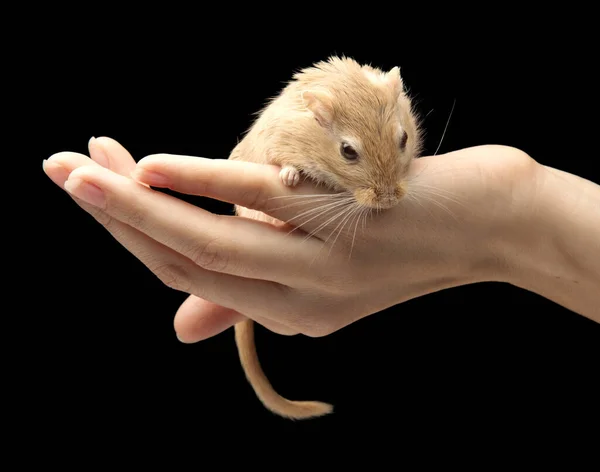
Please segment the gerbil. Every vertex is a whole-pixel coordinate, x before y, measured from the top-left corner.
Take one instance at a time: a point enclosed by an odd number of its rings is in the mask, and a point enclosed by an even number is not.
[[[405,177],[412,161],[421,151],[421,134],[417,118],[405,89],[398,66],[386,72],[345,57],[332,57],[296,73],[279,95],[271,99],[242,139],[232,151],[229,159],[277,165],[281,167],[280,178],[284,185],[297,186],[301,175],[338,191],[350,191],[358,204],[372,208],[385,209],[396,205],[406,192]],[[274,413],[290,419],[303,419],[325,415],[334,411],[332,406],[322,402],[291,401],[280,396],[272,387],[260,366],[255,347],[252,320],[246,320],[235,325],[235,337],[242,366],[249,382],[265,407]],[[236,206],[235,211],[237,215],[274,223],[279,221],[260,212]]]

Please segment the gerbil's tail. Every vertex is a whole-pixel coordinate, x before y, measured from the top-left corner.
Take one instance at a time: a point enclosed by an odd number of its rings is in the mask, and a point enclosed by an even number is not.
[[[235,325],[235,337],[242,366],[247,379],[253,388],[257,396],[266,408],[276,414],[289,419],[306,419],[326,415],[333,411],[332,405],[313,401],[291,401],[278,394],[272,387],[265,375],[259,362],[255,346],[253,320],[247,319]]]

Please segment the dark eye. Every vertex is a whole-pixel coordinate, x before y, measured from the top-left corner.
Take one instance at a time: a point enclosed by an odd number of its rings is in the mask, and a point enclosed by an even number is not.
[[[408,135],[406,131],[403,131],[403,133],[400,140],[400,149],[403,150],[405,149],[407,143],[408,137]]]
[[[358,159],[358,154],[356,150],[353,147],[346,143],[342,143],[341,148],[341,152],[345,159],[350,160],[354,160]]]

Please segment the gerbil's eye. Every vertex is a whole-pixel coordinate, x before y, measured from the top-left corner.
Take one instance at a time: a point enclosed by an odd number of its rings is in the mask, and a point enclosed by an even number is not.
[[[408,135],[406,131],[403,131],[403,133],[400,140],[400,149],[403,150],[405,149],[407,143],[408,137]]]
[[[341,148],[341,152],[344,157],[348,160],[354,160],[358,159],[358,154],[356,150],[353,147],[346,143],[342,143]]]

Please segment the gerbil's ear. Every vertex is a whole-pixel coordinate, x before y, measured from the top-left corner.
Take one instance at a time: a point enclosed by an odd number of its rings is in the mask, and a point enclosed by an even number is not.
[[[400,69],[396,66],[389,71],[385,75],[385,81],[387,85],[391,88],[395,96],[395,97],[399,97],[403,90],[403,82],[400,73]]]
[[[329,128],[331,126],[333,119],[333,114],[332,97],[328,92],[322,91],[305,91],[301,94],[304,105],[312,112],[319,124],[325,128]]]

